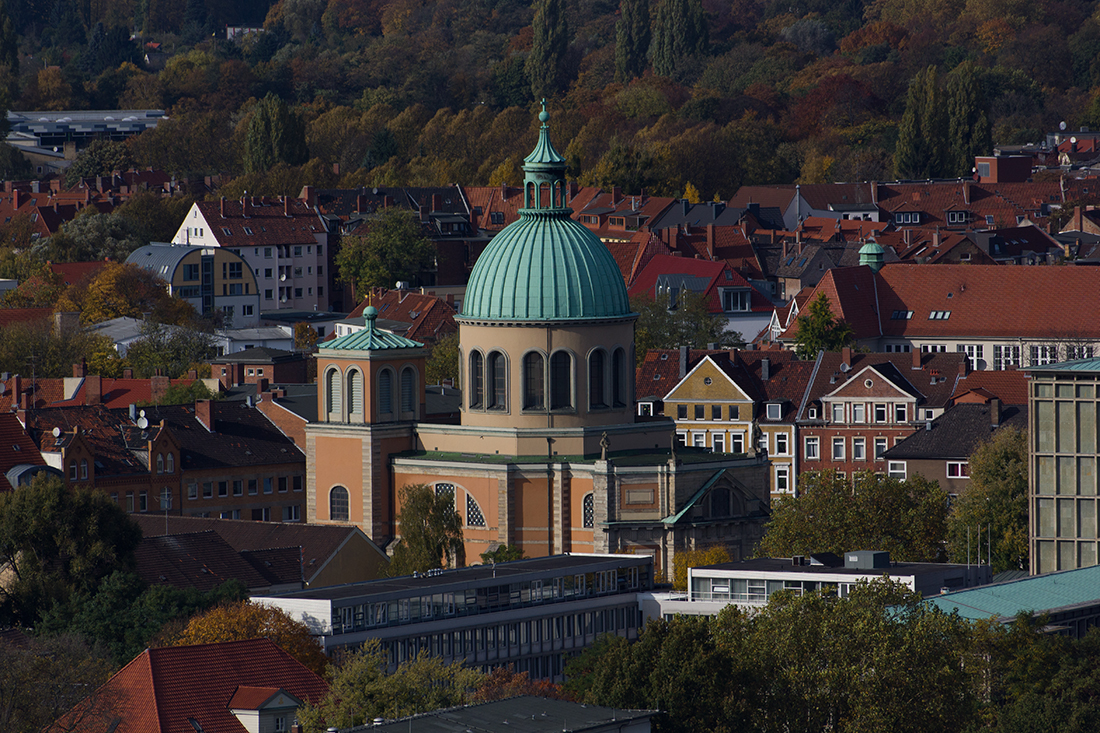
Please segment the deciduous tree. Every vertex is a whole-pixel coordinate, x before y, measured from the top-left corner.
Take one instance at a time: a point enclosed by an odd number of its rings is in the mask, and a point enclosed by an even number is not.
[[[317,706],[306,705],[297,714],[305,733],[322,733],[331,726],[343,729],[368,723],[375,717],[396,718],[469,703],[472,699],[473,691],[481,685],[484,675],[478,670],[466,668],[459,662],[444,664],[439,657],[432,657],[425,654],[400,665],[393,674],[387,674],[388,656],[377,640],[371,639],[349,654],[340,665],[331,669],[332,680],[329,691]]]
[[[836,318],[832,312],[828,298],[824,293],[820,293],[809,305],[805,315],[799,315],[797,319],[798,330],[795,339],[797,353],[801,358],[813,359],[820,350],[831,351],[838,351],[854,342],[854,330],[846,321]]]
[[[246,601],[219,606],[191,619],[187,626],[172,642],[173,646],[268,638],[304,665],[320,675],[324,675],[329,661],[305,624],[294,620],[279,608]]]
[[[441,384],[446,380],[450,380],[453,384],[457,384],[459,373],[459,345],[457,332],[443,337],[436,341],[432,347],[432,351],[426,366],[428,384]]]
[[[353,284],[358,292],[365,293],[372,287],[393,287],[397,281],[415,282],[420,274],[433,264],[434,248],[424,236],[414,215],[406,210],[391,208],[385,210],[375,218],[363,224],[364,234],[344,237],[335,261],[342,281]]]
[[[800,494],[796,497],[785,497],[775,503],[759,551],[762,556],[781,557],[827,552],[838,554],[859,549],[888,551],[894,561],[931,562],[941,556],[946,535],[947,495],[937,484],[918,476],[902,481],[869,472],[860,472],[849,478],[823,471],[802,473],[799,480]]]
[[[133,553],[141,538],[140,528],[103,492],[80,487],[69,488],[56,476],[39,473],[28,487],[0,495],[0,560],[13,573],[0,588],[0,616],[5,624],[33,625],[54,603],[63,602],[76,592],[89,591],[114,570],[130,568],[134,562]]]
[[[981,557],[992,556],[992,571],[996,573],[1011,569],[1027,569],[1029,556],[1028,539],[1028,463],[1026,434],[1013,428],[1002,428],[993,435],[992,439],[980,445],[969,458],[970,484],[955,501],[948,519],[948,550],[951,561],[960,563],[974,561]]]
[[[149,242],[144,233],[130,220],[117,213],[100,214],[91,206],[80,212],[76,217],[62,224],[58,232],[34,245],[30,254],[42,262],[47,260],[58,263],[85,262],[110,259],[118,263],[124,262],[133,251]]]
[[[704,348],[711,343],[719,344],[719,348],[732,348],[744,344],[740,333],[726,330],[726,319],[710,314],[703,296],[690,292],[680,292],[675,308],[670,310],[667,303],[656,301],[646,295],[639,295],[631,299],[631,308],[640,315],[635,327],[635,342],[638,353],[643,354],[650,349],[669,349],[687,346],[694,348]]]
[[[483,564],[490,564],[514,561],[524,559],[525,555],[522,549],[517,545],[502,544],[492,551],[486,552],[480,555]]]
[[[401,510],[398,517],[400,538],[387,571],[392,578],[442,567],[445,561],[452,567],[465,565],[465,552],[462,534],[462,520],[455,506],[456,498],[453,491],[436,490],[425,484],[403,486],[399,492]]]
[[[102,139],[94,141],[81,151],[70,167],[65,170],[65,185],[74,186],[80,179],[108,175],[115,171],[127,171],[134,167],[135,161],[128,145],[124,142],[116,142]]]
[[[708,548],[676,552],[673,562],[673,589],[683,591],[688,590],[688,570],[692,568],[728,562],[732,560],[727,549],[719,544]]]
[[[170,326],[149,320],[143,327],[143,336],[129,345],[126,355],[126,362],[133,368],[135,376],[145,379],[159,372],[175,379],[184,375],[198,364],[207,362],[213,354],[214,342],[210,334],[191,326]]]
[[[58,304],[60,310],[81,311],[81,323],[93,324],[119,317],[143,318],[147,317],[154,322],[176,324],[192,322],[196,317],[195,309],[187,302],[168,294],[165,283],[153,272],[132,264],[109,262],[104,265],[86,285],[78,284],[70,287]]]

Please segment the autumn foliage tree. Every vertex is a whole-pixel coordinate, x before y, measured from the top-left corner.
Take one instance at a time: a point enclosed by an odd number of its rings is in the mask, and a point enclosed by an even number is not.
[[[453,492],[437,491],[431,486],[417,484],[403,486],[399,492],[401,510],[398,517],[400,538],[387,571],[388,576],[395,577],[442,567],[445,562],[454,567],[465,566],[465,550],[462,533],[462,519],[455,507],[456,498]]]
[[[214,608],[191,619],[184,630],[169,645],[176,646],[268,638],[304,665],[320,675],[324,675],[329,661],[305,624],[292,619],[280,609],[248,601],[244,601]]]

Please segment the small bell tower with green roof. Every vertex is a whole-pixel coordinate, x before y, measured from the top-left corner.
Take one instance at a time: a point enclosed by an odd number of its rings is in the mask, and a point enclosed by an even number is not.
[[[524,186],[524,209],[528,212],[546,211],[552,210],[556,213],[567,208],[566,197],[565,160],[550,141],[548,121],[550,116],[546,109],[544,98],[541,111],[538,117],[541,123],[538,142],[533,150],[524,160],[525,181]],[[543,191],[548,192],[544,198]]]

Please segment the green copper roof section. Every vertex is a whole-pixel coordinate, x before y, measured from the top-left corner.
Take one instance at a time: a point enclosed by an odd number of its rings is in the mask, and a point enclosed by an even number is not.
[[[718,480],[726,469],[719,469],[690,499],[679,512],[663,519],[662,523],[666,525],[672,525],[677,523],[686,515],[689,510],[693,508],[706,493]]]
[[[944,594],[928,599],[927,603],[938,607],[947,613],[958,612],[961,617],[968,619],[1011,618],[1022,612],[1034,613],[1060,609],[1087,603],[1096,603],[1097,589],[1100,585],[1100,566],[1090,566],[1085,568],[1049,573],[994,585],[983,586]]]
[[[347,350],[370,351],[399,349],[422,348],[425,344],[391,333],[376,329],[375,322],[377,315],[377,310],[372,306],[368,306],[364,311],[366,328],[328,342],[321,347],[325,350]]]
[[[550,140],[548,124],[549,115],[545,107],[545,98],[542,102],[542,110],[538,116],[541,123],[538,141],[533,151],[524,159],[525,165],[544,166],[564,166],[565,160],[557,151]]]
[[[519,219],[500,232],[479,257],[471,274],[462,306],[465,318],[500,320],[578,320],[622,317],[631,314],[626,288],[618,266],[605,245],[587,228],[556,210],[522,210]]]
[[[544,107],[539,117],[542,122],[539,140],[534,151],[525,160],[525,207],[519,210],[520,218],[497,234],[478,258],[468,281],[462,316],[469,319],[515,321],[550,321],[618,318],[631,315],[625,284],[618,266],[608,249],[595,234],[570,217],[571,211],[564,203],[564,161],[550,143],[547,122],[549,116]]]
[[[885,251],[883,247],[873,240],[868,240],[859,250],[859,264],[869,266],[877,273],[884,265]]]
[[[1064,362],[1056,363],[1045,365],[1028,367],[1023,371],[1032,372],[1061,372],[1065,371],[1086,372],[1100,372],[1100,358],[1090,358]]]

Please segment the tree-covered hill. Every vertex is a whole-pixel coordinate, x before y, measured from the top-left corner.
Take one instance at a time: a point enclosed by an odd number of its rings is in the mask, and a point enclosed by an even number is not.
[[[728,198],[741,184],[969,174],[968,155],[991,145],[1033,141],[1065,119],[1071,128],[1100,125],[1100,10],[1084,0],[798,0],[437,0],[245,0],[229,3],[212,0],[0,0],[10,31],[0,21],[0,101],[15,109],[165,108],[172,119],[128,144],[137,162],[178,172],[247,174],[236,186],[254,193],[294,193],[304,180],[323,186],[518,182],[520,161],[532,143],[536,96],[550,98],[555,139],[581,182],[680,196],[690,182],[704,198]],[[259,170],[254,163],[258,114],[274,135],[303,136],[309,156],[267,157]],[[265,30],[226,41],[226,26],[262,26]],[[928,151],[911,141],[941,135],[941,146]],[[285,105],[270,128],[275,97]]]

